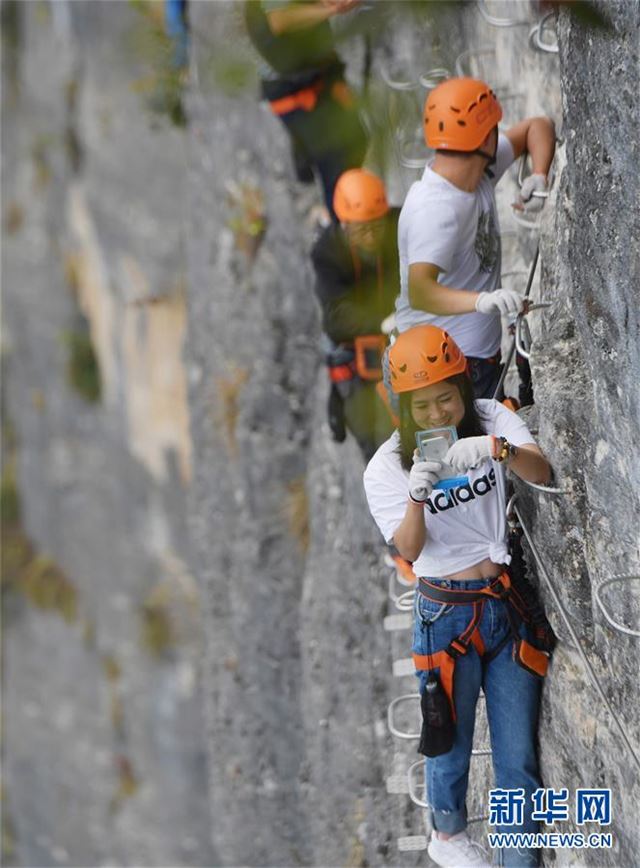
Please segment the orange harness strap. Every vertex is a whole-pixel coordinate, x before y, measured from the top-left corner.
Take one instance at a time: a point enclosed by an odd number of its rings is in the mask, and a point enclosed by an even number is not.
[[[273,113],[277,115],[283,115],[298,109],[308,112],[313,111],[317,103],[319,94],[325,85],[321,78],[319,81],[308,87],[287,96],[268,102]]]
[[[485,647],[478,627],[484,608],[484,601],[473,602],[474,612],[471,620],[461,635],[452,640],[448,648],[433,654],[412,654],[416,671],[428,671],[438,668],[440,672],[440,681],[443,689],[449,701],[454,722],[456,718],[454,698],[454,677],[457,658],[467,654],[470,645],[474,646],[481,659],[485,653]]]

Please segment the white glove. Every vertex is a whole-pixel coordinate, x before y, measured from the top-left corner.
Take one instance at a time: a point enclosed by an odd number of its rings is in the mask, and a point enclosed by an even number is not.
[[[391,313],[381,322],[380,329],[382,334],[389,335],[393,332],[396,327],[396,322],[395,313]]]
[[[543,197],[532,196],[534,192],[546,192],[547,188],[547,181],[545,176],[541,174],[533,174],[526,178],[522,184],[517,202],[513,204],[514,209],[528,213],[536,213],[542,210],[545,200]]]
[[[518,291],[510,289],[500,288],[492,292],[483,292],[478,295],[475,306],[477,311],[484,314],[494,314],[496,311],[502,315],[506,315],[517,314],[522,310],[524,298]]]
[[[413,459],[414,463],[409,476],[409,491],[411,499],[416,502],[423,503],[427,500],[435,484],[440,477],[442,466],[440,461],[427,460],[423,460],[416,449]]]
[[[494,441],[492,436],[488,435],[469,437],[463,438],[455,442],[449,449],[445,457],[445,462],[452,465],[456,472],[463,472],[480,464],[493,456]]]

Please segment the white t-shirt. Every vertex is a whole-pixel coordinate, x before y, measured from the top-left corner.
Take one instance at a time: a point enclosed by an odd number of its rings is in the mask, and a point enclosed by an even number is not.
[[[501,323],[499,314],[490,315],[474,312],[460,315],[440,316],[411,308],[409,302],[409,266],[416,263],[431,263],[441,268],[437,282],[449,287],[480,292],[496,290],[500,285],[501,267],[500,231],[494,192],[494,186],[515,158],[509,138],[500,133],[492,180],[485,174],[475,192],[464,192],[427,166],[421,180],[412,184],[401,211],[398,226],[398,237],[401,291],[396,301],[396,323],[399,333],[420,324],[434,324],[446,330],[456,341],[466,356],[489,358],[497,353],[501,340]]]
[[[446,492],[436,489],[431,494],[424,509],[427,535],[425,545],[412,567],[418,577],[442,577],[474,566],[487,558],[498,564],[510,562],[506,541],[506,508],[504,467],[499,463],[488,459],[477,468],[468,471],[469,484]],[[386,542],[390,544],[405,515],[409,496],[409,472],[402,468],[399,451],[400,438],[397,429],[388,440],[381,445],[365,469],[364,485],[370,511]],[[515,446],[533,443],[533,438],[524,422],[519,416],[495,400],[477,399],[475,403],[484,431],[505,438]]]

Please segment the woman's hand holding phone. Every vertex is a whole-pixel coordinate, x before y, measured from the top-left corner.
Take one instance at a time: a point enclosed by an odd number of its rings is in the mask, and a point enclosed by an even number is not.
[[[424,504],[431,493],[435,484],[440,477],[440,473],[442,469],[442,462],[433,460],[424,460],[420,455],[419,451],[416,449],[413,456],[413,466],[410,472],[409,479],[409,493],[411,500],[417,503]]]
[[[458,472],[463,472],[475,467],[493,457],[494,445],[494,439],[492,435],[483,435],[474,437],[467,437],[459,440],[449,448],[445,460],[449,464]]]

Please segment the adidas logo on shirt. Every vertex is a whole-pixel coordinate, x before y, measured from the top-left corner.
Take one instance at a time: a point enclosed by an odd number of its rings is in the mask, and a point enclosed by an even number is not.
[[[472,483],[455,488],[448,491],[440,491],[432,494],[425,504],[431,513],[435,515],[439,512],[443,512],[474,500],[478,497],[488,494],[496,485],[495,469],[493,467],[489,472],[475,479]]]

